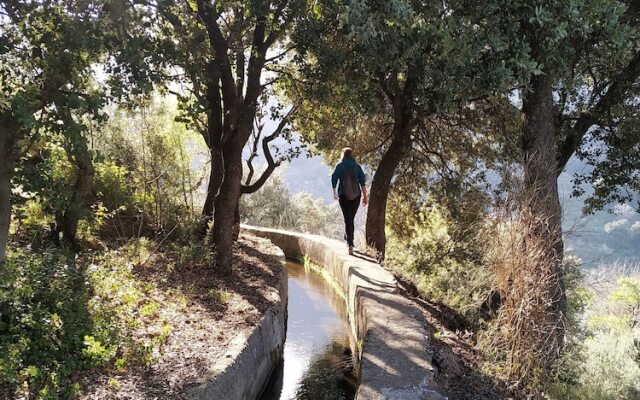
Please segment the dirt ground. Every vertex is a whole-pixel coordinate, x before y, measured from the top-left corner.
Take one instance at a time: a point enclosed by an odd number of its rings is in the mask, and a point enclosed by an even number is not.
[[[230,341],[239,334],[250,332],[268,308],[275,304],[279,296],[277,291],[279,270],[282,266],[278,258],[269,252],[266,241],[255,238],[241,238],[234,251],[233,275],[226,277],[217,276],[212,268],[201,265],[188,265],[178,269],[167,268],[175,254],[166,253],[158,254],[137,271],[140,280],[154,283],[157,287],[153,296],[155,301],[161,305],[159,312],[161,316],[170,322],[171,329],[160,354],[156,354],[150,366],[131,369],[124,371],[97,372],[84,377],[81,399],[180,399],[183,391],[192,384],[225,353]],[[149,334],[147,325],[142,324],[142,328],[135,334],[143,336]]]

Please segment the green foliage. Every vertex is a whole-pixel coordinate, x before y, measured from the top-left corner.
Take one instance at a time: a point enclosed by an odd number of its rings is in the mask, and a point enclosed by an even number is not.
[[[70,389],[67,381],[76,369],[89,366],[83,354],[84,337],[91,332],[91,318],[87,303],[90,296],[84,274],[75,264],[73,259],[48,251],[37,255],[18,251],[9,255],[6,263],[1,270],[0,307],[0,391],[7,398],[13,397],[15,391],[24,391],[38,398],[49,398],[56,393],[68,393]]]
[[[337,204],[327,205],[323,199],[313,197],[307,193],[298,193],[292,196],[285,186],[281,176],[276,172],[262,188],[255,193],[241,198],[240,209],[242,220],[251,225],[288,229],[342,239],[344,231],[342,215]]]
[[[315,198],[309,194],[304,192],[295,194],[292,199],[293,205],[292,213],[296,217],[293,224],[293,229],[303,232],[323,235],[328,237],[339,238],[341,239],[344,233],[343,218],[342,214],[336,201],[329,205],[321,198]]]
[[[126,167],[118,165],[112,161],[106,160],[95,164],[96,173],[95,182],[95,190],[99,195],[102,203],[108,212],[131,210],[135,210],[135,201],[134,194],[136,189],[135,182],[129,179],[129,172]]]
[[[438,2],[348,0],[288,1],[270,9],[266,2],[217,1],[214,7],[202,7],[203,2],[56,0],[44,2],[20,0],[0,3],[0,134],[3,139],[0,160],[13,176],[14,240],[27,241],[38,253],[15,249],[0,270],[0,397],[68,398],[78,391],[76,372],[89,368],[112,368],[121,372],[134,363],[149,363],[162,347],[172,327],[161,319],[159,303],[153,299],[153,287],[137,281],[133,261],[141,264],[152,257],[154,244],[143,237],[118,250],[73,258],[42,245],[44,234],[64,212],[71,211],[81,219],[80,236],[125,239],[151,233],[171,234],[189,243],[172,245],[177,260],[168,269],[195,263],[211,265],[211,254],[203,244],[189,242],[196,219],[194,195],[205,174],[192,174],[198,151],[206,149],[200,136],[186,128],[192,128],[210,141],[235,135],[240,126],[248,138],[251,123],[263,124],[263,117],[282,118],[282,104],[272,106],[275,81],[291,103],[301,104],[296,123],[302,134],[331,160],[344,144],[356,147],[366,165],[375,166],[388,147],[395,123],[407,123],[412,146],[392,184],[396,194],[389,206],[389,264],[413,280],[425,296],[453,307],[477,324],[493,278],[483,256],[489,240],[482,240],[486,203],[473,181],[485,182],[484,169],[510,163],[518,154],[519,111],[507,93],[513,88],[525,88],[530,77],[544,73],[554,77],[554,112],[559,144],[584,141],[577,154],[591,165],[575,182],[596,184],[587,210],[600,209],[610,201],[631,201],[639,186],[638,85],[638,16],[636,3],[613,0]],[[640,305],[640,284],[636,278],[622,277],[608,299],[606,311],[587,308],[594,296],[582,287],[576,266],[567,264],[564,277],[568,295],[566,356],[561,360],[551,397],[607,399],[639,397],[638,332]],[[248,223],[342,237],[342,218],[336,204],[329,205],[304,193],[291,196],[278,176],[256,193],[242,198],[242,218]],[[95,165],[95,187],[98,201],[92,209],[78,201],[73,190],[79,171],[78,157],[86,154]],[[176,82],[185,87],[176,104],[161,100],[141,101],[136,95],[150,92],[156,82],[164,92]],[[134,332],[148,319],[161,325],[156,336],[141,343]],[[573,131],[584,114],[591,120],[584,140]],[[129,100],[129,108],[104,108],[108,99]],[[261,74],[267,53],[294,48],[267,61],[269,73]],[[213,289],[208,295],[220,302],[229,302],[229,294]],[[258,101],[258,111],[239,112],[238,104],[253,106]],[[264,20],[264,37],[254,28]],[[203,14],[212,17],[213,25],[203,23]],[[545,371],[532,371],[535,377],[545,376]],[[292,23],[296,30],[287,38]]]
[[[35,246],[39,245],[44,237],[50,226],[53,222],[53,217],[45,212],[41,203],[37,198],[29,198],[17,207],[15,211],[15,229],[13,233],[22,237],[26,237]]]
[[[640,309],[640,280],[632,277],[622,277],[618,279],[618,287],[610,296],[610,300],[620,304],[627,308],[627,313],[632,317],[636,317],[636,315]],[[640,321],[636,320],[634,324],[640,324]]]
[[[292,228],[295,217],[292,212],[293,205],[290,194],[284,184],[282,177],[277,170],[268,182],[255,193],[247,196],[242,196],[240,200],[240,211],[242,220],[251,225],[284,228]]]
[[[98,197],[111,219],[105,223],[105,228],[117,236],[137,236],[141,223],[143,232],[173,231],[187,238],[196,218],[196,191],[203,178],[204,171],[195,172],[192,163],[202,161],[197,158],[197,154],[206,148],[200,135],[186,129],[184,123],[175,121],[178,112],[175,104],[168,99],[154,97],[150,103],[141,105],[135,110],[117,109],[113,111],[109,122],[97,132],[94,143],[97,156],[95,186]]]
[[[74,204],[73,189],[77,172],[75,166],[71,163],[65,150],[53,136],[48,136],[35,146],[27,159],[16,172],[14,183],[20,187],[23,195],[14,196],[14,202],[19,206],[16,217],[19,221],[28,215],[21,214],[21,207],[25,201],[37,202],[42,213],[52,220],[55,215],[71,207],[83,207],[79,204]],[[78,210],[81,218],[90,218],[89,210]],[[31,205],[31,211],[36,211]],[[24,211],[29,211],[29,206]]]
[[[93,87],[88,76],[92,71],[91,67],[105,52],[105,37],[114,36],[114,31],[108,28],[109,22],[98,13],[89,13],[98,3],[88,0],[70,1],[37,2],[19,1],[1,4],[3,18],[0,22],[0,88],[0,115],[9,119],[19,131],[10,133],[16,140],[23,140],[28,135],[38,136],[37,127],[45,126],[51,131],[64,133],[72,142],[82,142],[80,134],[84,127],[76,118],[83,115],[99,116],[104,93]]]
[[[35,253],[19,250],[12,251],[0,272],[0,396],[7,398],[25,396],[38,399],[70,398],[79,390],[77,373],[92,368],[114,368],[121,371],[129,366],[150,363],[161,350],[171,328],[158,313],[158,304],[149,297],[155,289],[153,285],[141,282],[135,277],[131,260],[133,255],[139,252],[134,243],[117,250],[93,256],[83,255],[79,258],[63,255],[59,251],[48,249]],[[146,338],[134,333],[140,327],[141,321],[158,326],[155,334]]]
[[[118,47],[129,40],[137,25],[130,20],[128,10],[123,10],[119,18],[112,18],[104,2],[87,0],[34,2],[18,0],[0,3],[0,118],[1,134],[0,150],[3,167],[3,178],[11,180],[15,167],[29,169],[35,158],[36,164],[47,164],[58,160],[38,159],[54,149],[44,149],[43,155],[38,152],[43,149],[42,141],[63,148],[70,162],[75,164],[90,176],[90,160],[86,135],[90,125],[103,121],[105,116],[103,107],[107,99],[117,91],[118,79],[113,79],[110,86],[96,83],[96,66],[119,60]],[[42,186],[43,180],[33,180],[34,186],[55,191],[59,196],[52,197],[45,195],[40,199],[46,210],[49,201],[56,206],[58,231],[66,231],[69,240],[75,242],[75,229],[78,220],[87,217],[92,200],[89,186],[76,190],[57,191],[58,186]],[[5,204],[9,200],[3,197],[3,217],[11,211]],[[4,238],[0,254],[4,255]],[[63,201],[65,193],[70,201]],[[56,180],[56,174],[48,177]]]
[[[501,95],[492,96],[514,78],[512,64],[516,62],[510,51],[517,52],[521,47],[508,45],[493,23],[489,5],[484,4],[478,9],[466,2],[431,3],[404,1],[385,2],[367,1],[319,1],[320,16],[300,21],[292,37],[298,53],[293,62],[300,76],[284,86],[288,96],[303,108],[296,120],[298,130],[333,162],[337,156],[337,149],[349,145],[362,155],[362,162],[375,169],[400,125],[410,126],[412,140],[416,143],[401,170],[413,178],[423,180],[438,173],[447,174],[467,163],[477,166],[475,159],[479,153],[490,158],[492,153],[506,156],[513,153],[512,148],[497,150],[512,131],[508,128],[514,118],[512,107]]]
[[[178,267],[182,267],[190,265],[200,265],[204,267],[209,266],[213,262],[211,248],[205,243],[201,241],[195,241],[184,244],[176,243],[171,244],[171,250],[176,254],[176,263]]]
[[[574,195],[584,195],[589,185],[594,187],[585,200],[585,211],[589,213],[605,208],[607,204],[632,202],[640,185],[637,178],[639,138],[637,133],[638,111],[637,103],[640,56],[637,45],[640,34],[640,17],[635,3],[615,0],[575,1],[551,1],[540,4],[524,1],[511,1],[500,4],[500,16],[505,17],[500,23],[504,28],[513,30],[515,40],[524,42],[529,48],[529,57],[536,66],[533,74],[544,73],[554,79],[554,108],[559,167],[563,169],[571,156],[575,155],[590,166],[576,172],[574,179]]]
[[[208,293],[211,298],[218,302],[223,303],[228,303],[231,297],[231,295],[229,292],[216,289],[210,289]]]
[[[587,354],[584,370],[581,376],[579,393],[594,393],[587,398],[614,399],[636,399],[640,391],[640,366],[634,358],[638,353],[638,349],[633,345],[640,337],[640,332],[627,330],[623,332],[603,334],[597,334],[587,340],[585,344],[585,350]],[[612,375],[611,371],[616,371]]]
[[[547,386],[548,397],[552,399],[583,399],[590,400],[637,399],[640,394],[640,328],[636,319],[640,281],[636,276],[623,276],[616,279],[616,284],[610,285],[603,280],[588,288],[581,286],[570,286],[567,294],[570,304],[577,302],[581,304],[582,313],[573,315],[570,321],[580,317],[582,321],[569,330],[567,338],[569,349],[561,360],[555,381]],[[606,296],[599,302],[595,301],[598,296]]]
[[[16,216],[18,234],[38,239],[54,225],[59,214],[74,209],[81,221],[79,235],[84,239],[93,239],[99,233],[128,238],[142,233],[170,231],[188,237],[195,223],[195,192],[205,172],[194,173],[192,165],[196,153],[204,147],[200,136],[186,129],[184,124],[174,121],[178,110],[166,99],[154,98],[150,104],[143,104],[137,113],[121,109],[112,110],[110,122],[93,127],[92,154],[94,169],[94,189],[98,202],[89,210],[82,204],[77,204],[74,197],[74,187],[78,172],[62,145],[64,137],[48,136],[34,145],[28,158],[18,170],[14,182],[20,190],[15,191],[14,202],[18,204]],[[38,223],[27,213],[40,213],[41,218]]]
[[[425,202],[416,209],[409,202],[392,197],[389,209],[390,230],[387,259],[388,264],[415,283],[418,289],[426,298],[443,303],[464,315],[469,323],[475,325],[479,323],[482,303],[487,299],[493,280],[492,272],[483,264],[482,255],[483,245],[480,239],[480,224],[465,226],[463,222],[455,220],[447,209],[433,202]]]

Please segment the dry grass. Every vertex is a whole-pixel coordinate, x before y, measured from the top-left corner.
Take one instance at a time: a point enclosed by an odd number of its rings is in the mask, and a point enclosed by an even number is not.
[[[501,300],[497,317],[481,342],[481,346],[492,358],[496,370],[512,384],[514,389],[522,390],[533,398],[539,397],[539,390],[560,352],[564,333],[564,316],[560,305],[564,298],[561,276],[561,257],[557,253],[558,244],[548,222],[535,217],[528,208],[512,207],[499,213],[493,226],[492,243],[487,258],[488,265],[493,269],[496,277],[495,286]]]

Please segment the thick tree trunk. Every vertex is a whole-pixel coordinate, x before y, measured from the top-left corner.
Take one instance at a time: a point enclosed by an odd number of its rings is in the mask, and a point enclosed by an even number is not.
[[[233,253],[234,233],[233,229],[238,203],[241,193],[242,165],[242,146],[231,143],[224,148],[224,177],[218,194],[215,200],[214,219],[212,233],[212,240],[215,248],[216,260],[216,268],[223,274],[227,274],[231,272],[231,268]]]
[[[394,129],[395,133],[391,144],[383,156],[373,177],[370,189],[368,207],[365,230],[365,235],[367,244],[377,251],[381,257],[384,257],[386,245],[386,237],[385,230],[387,201],[393,177],[398,166],[405,157],[410,149],[412,143],[411,138],[411,121],[402,116],[401,119],[395,123]]]
[[[561,218],[562,211],[559,199],[557,180],[557,154],[553,115],[553,98],[552,77],[547,74],[532,77],[530,90],[523,99],[523,112],[524,120],[522,141],[524,160],[524,184],[529,208],[535,220],[533,230],[534,239],[542,242],[535,244],[545,246],[543,256],[536,267],[543,281],[537,283],[547,285],[546,292],[549,300],[545,314],[551,330],[550,335],[551,340],[545,343],[552,359],[562,346],[564,333],[564,316],[566,309],[566,298],[562,278],[562,270],[563,248]]]
[[[211,158],[211,166],[206,198],[201,217],[196,233],[197,237],[201,239],[205,237],[210,223],[213,217],[214,211],[215,200],[223,180],[224,172],[222,148],[223,124],[223,117],[222,100],[220,90],[220,85],[221,65],[214,61],[209,64],[209,75],[210,79],[207,85],[207,100],[209,104],[209,110],[206,130],[202,134],[209,149]]]
[[[213,217],[215,200],[223,180],[224,173],[222,152],[216,147],[210,148],[211,160],[211,168],[206,198],[203,208],[200,222],[197,229],[197,234],[199,238],[203,238],[206,234],[209,225]]]
[[[13,169],[11,153],[11,144],[9,140],[8,133],[4,131],[2,126],[0,126],[0,263],[5,260],[12,212],[11,199],[11,178]]]
[[[78,245],[76,240],[78,224],[83,215],[87,213],[95,201],[94,182],[95,171],[91,156],[88,149],[84,148],[68,158],[75,162],[77,169],[77,176],[73,191],[72,201],[67,206],[62,215],[56,218],[58,225],[58,232],[62,232],[64,240],[75,248]]]
[[[369,207],[367,211],[367,221],[365,225],[365,238],[368,245],[378,252],[380,258],[384,257],[387,241],[385,230],[387,210],[387,201],[391,187],[391,182],[400,162],[405,158],[412,145],[411,132],[413,124],[413,116],[411,112],[410,102],[411,96],[404,96],[398,92],[392,99],[394,123],[393,128],[393,138],[389,147],[382,157],[371,182],[371,189],[369,195]],[[404,89],[410,94],[410,84]]]

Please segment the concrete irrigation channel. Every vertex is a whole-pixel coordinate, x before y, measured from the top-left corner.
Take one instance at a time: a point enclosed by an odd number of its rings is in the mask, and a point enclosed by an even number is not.
[[[393,275],[373,261],[363,256],[349,256],[343,243],[320,236],[248,226],[242,226],[243,233],[268,239],[283,250],[288,258],[305,259],[318,268],[320,274],[338,293],[344,299],[349,328],[359,382],[355,398],[359,400],[442,400],[446,398],[435,389],[434,379],[437,372],[432,363],[431,333],[421,312],[412,302],[400,294],[398,284]]]

